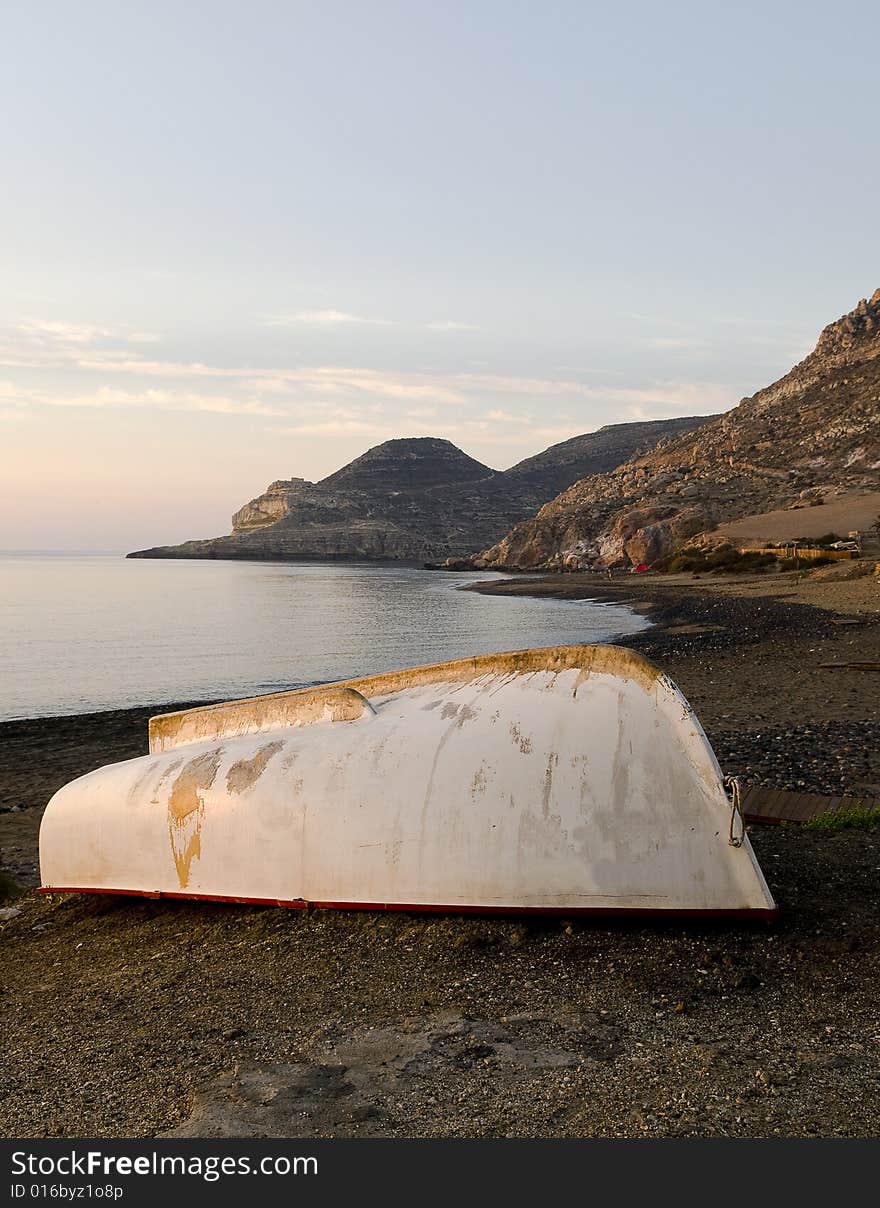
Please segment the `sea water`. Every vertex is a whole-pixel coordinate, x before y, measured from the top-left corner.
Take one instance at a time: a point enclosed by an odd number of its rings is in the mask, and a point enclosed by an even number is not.
[[[68,714],[145,705],[239,697],[490,652],[545,645],[607,641],[643,629],[648,622],[622,605],[490,595],[460,590],[465,584],[502,576],[431,572],[416,568],[374,564],[127,560],[120,554],[0,553],[0,719]]]

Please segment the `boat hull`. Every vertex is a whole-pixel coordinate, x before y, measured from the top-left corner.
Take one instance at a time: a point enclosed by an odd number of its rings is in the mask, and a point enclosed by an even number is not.
[[[746,836],[738,847],[729,843],[731,811],[715,756],[693,712],[673,683],[639,655],[621,648],[586,646],[494,655],[160,717],[151,721],[151,755],[94,771],[60,790],[47,807],[40,838],[42,880],[46,891],[83,891],[353,908],[465,911],[496,913],[772,914],[775,907]]]

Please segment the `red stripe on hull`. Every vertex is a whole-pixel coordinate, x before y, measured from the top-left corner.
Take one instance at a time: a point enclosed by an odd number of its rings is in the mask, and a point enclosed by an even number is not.
[[[323,909],[369,911],[392,911],[410,913],[440,913],[454,915],[485,915],[489,916],[542,915],[562,917],[611,915],[645,917],[669,917],[774,920],[778,917],[779,909],[745,908],[717,909],[683,908],[594,907],[453,905],[411,903],[375,903],[307,901],[303,899],[284,900],[280,899],[144,890],[46,886],[39,889],[40,893],[94,894],[246,905],[269,905],[294,909]]]

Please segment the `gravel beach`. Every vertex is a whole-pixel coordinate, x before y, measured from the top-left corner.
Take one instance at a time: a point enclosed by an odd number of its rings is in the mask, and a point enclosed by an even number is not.
[[[17,1136],[874,1136],[880,1129],[880,917],[880,829],[826,834],[793,826],[752,828],[752,842],[782,913],[773,927],[472,919],[324,912],[35,894],[39,813],[52,791],[77,773],[146,751],[146,720],[156,708],[0,724],[0,849],[5,870],[25,889],[0,910],[0,974],[4,1057],[0,1070],[0,1130]],[[769,786],[880,797],[880,673],[819,666],[880,660],[880,595],[872,579],[842,594],[787,582],[711,584],[628,578],[610,583],[574,575],[478,584],[478,590],[623,599],[650,613],[657,626],[627,640],[671,674],[694,705],[725,770]]]

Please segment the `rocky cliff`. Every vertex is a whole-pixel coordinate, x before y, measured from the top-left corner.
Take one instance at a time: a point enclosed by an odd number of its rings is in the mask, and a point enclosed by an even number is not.
[[[608,472],[583,478],[540,509],[536,516],[519,524],[475,561],[478,565],[523,569],[650,564],[722,522],[810,500],[829,499],[851,491],[876,490],[880,484],[880,295],[880,290],[823,331],[814,351],[782,378],[718,418]]]
[[[585,475],[603,472],[667,439],[693,429],[712,417],[690,417],[610,426],[558,444],[500,473],[466,455],[449,441],[435,438],[400,439],[383,443],[317,483],[298,478],[279,480],[233,514],[231,535],[139,551],[129,557],[180,558],[444,560],[470,556],[500,538],[513,524],[536,511],[546,500]]]

